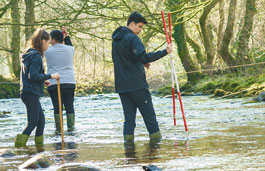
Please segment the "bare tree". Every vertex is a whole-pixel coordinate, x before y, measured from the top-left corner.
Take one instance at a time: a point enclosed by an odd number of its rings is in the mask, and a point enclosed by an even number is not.
[[[243,62],[247,63],[251,62],[251,60],[248,53],[249,49],[248,45],[249,43],[249,39],[252,32],[253,26],[253,19],[256,12],[256,9],[255,0],[247,0],[246,4],[246,8],[244,20],[244,24],[240,32],[239,38],[237,44],[238,42],[237,55],[236,53],[237,60]]]
[[[11,45],[12,53],[11,51],[12,59],[12,63],[13,73],[16,78],[19,78],[20,74],[20,62],[19,58],[20,48],[20,35],[21,29],[19,23],[20,25],[20,15],[19,4],[19,0],[11,0],[11,18],[12,26],[11,24],[12,36]]]
[[[237,0],[230,0],[229,12],[228,17],[227,24],[222,41],[221,49],[220,50],[222,58],[227,65],[231,66],[236,64],[236,62],[232,55],[230,54],[229,49],[229,45],[233,35],[234,24],[235,18],[235,14],[237,2]]]

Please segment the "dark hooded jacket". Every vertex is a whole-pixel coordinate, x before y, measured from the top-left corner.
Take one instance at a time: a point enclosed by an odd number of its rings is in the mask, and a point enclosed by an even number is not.
[[[38,96],[43,96],[44,92],[44,81],[51,78],[51,74],[44,74],[44,70],[42,58],[41,53],[36,50],[32,48],[22,55],[21,67],[20,80],[20,91],[27,92],[31,93]]]
[[[161,58],[166,55],[167,55],[167,51],[165,50],[150,53],[146,53],[145,48],[139,37],[135,34],[127,27],[120,27],[115,30],[112,36],[113,41],[112,42],[112,59],[114,63],[115,85],[115,89],[117,93],[131,92],[137,90],[148,88],[148,84],[147,84],[145,72],[144,65],[145,64],[155,61]]]

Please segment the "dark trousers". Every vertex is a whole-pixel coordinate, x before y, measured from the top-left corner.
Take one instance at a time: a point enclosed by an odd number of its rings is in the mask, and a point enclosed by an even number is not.
[[[159,129],[158,123],[156,119],[156,115],[154,109],[150,93],[148,89],[143,89],[135,91],[123,93],[119,93],[119,94],[123,108],[125,118],[123,134],[126,135],[130,135],[134,134],[134,130],[136,126],[135,119],[136,119],[136,115],[137,107],[143,117],[145,124],[150,135],[151,134],[156,132],[160,130]]]
[[[75,88],[61,88],[61,98],[62,106],[64,105],[66,112],[66,114],[73,114],[74,112],[74,94]],[[54,114],[59,114],[59,109],[58,94],[57,89],[51,89],[53,90],[49,90],[50,97],[51,97],[54,109]]]
[[[34,128],[37,127],[35,136],[39,136],[43,135],[43,133],[45,125],[45,118],[39,99],[39,97],[30,93],[24,92],[21,93],[21,98],[23,102],[26,106],[27,111],[27,115],[28,123],[22,134],[30,135]]]

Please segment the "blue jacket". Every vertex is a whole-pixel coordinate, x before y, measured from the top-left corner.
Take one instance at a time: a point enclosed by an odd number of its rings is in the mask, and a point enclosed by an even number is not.
[[[117,93],[129,92],[146,88],[149,88],[146,79],[144,64],[155,61],[161,58],[166,55],[167,55],[167,51],[165,50],[155,52],[147,53],[143,44],[138,36],[132,32],[129,28],[125,27],[120,27],[115,30],[112,36],[113,41],[112,42],[112,58],[114,65],[115,85],[115,89]]]
[[[36,50],[32,48],[22,55],[21,64],[20,83],[20,91],[27,92],[31,93],[40,97],[44,95],[44,81],[51,78],[51,74],[44,74],[44,70],[42,58],[41,54]]]

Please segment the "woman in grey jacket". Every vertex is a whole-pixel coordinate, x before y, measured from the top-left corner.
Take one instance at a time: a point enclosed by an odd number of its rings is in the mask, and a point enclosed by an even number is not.
[[[43,29],[37,29],[34,33],[24,54],[22,55],[21,64],[20,86],[21,98],[27,109],[27,115],[28,123],[26,127],[22,133],[17,135],[15,141],[15,147],[22,147],[26,146],[27,141],[32,131],[36,126],[35,142],[36,146],[43,146],[43,132],[45,124],[45,119],[41,105],[39,99],[39,97],[43,96],[44,92],[44,82],[50,78],[55,79],[59,79],[61,75],[57,74],[44,74],[44,70],[42,58],[45,50],[46,51],[49,45],[50,37],[48,33]]]

